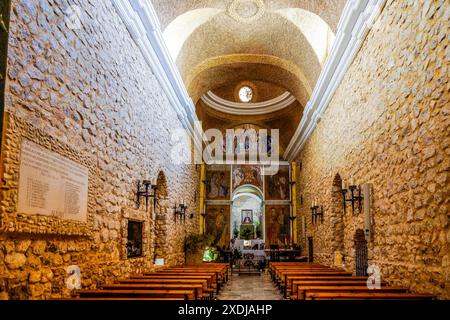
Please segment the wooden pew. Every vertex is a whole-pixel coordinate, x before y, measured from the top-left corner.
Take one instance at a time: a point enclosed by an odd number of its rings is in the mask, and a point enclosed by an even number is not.
[[[50,299],[51,300],[57,300],[76,301],[80,300],[95,301],[100,301],[98,300],[105,301],[118,301],[129,300],[136,301],[140,300],[149,301],[173,301],[179,300],[181,301],[186,299],[182,298],[143,298],[125,297],[117,298],[119,297],[112,298],[98,297],[82,298],[79,297],[75,298],[70,298]]]
[[[369,293],[359,293],[355,292],[351,293],[327,292],[306,292],[306,300],[388,300],[432,300],[436,297],[432,295],[423,294],[405,293],[375,293],[377,292]]]
[[[227,269],[222,267],[218,268],[189,268],[184,267],[182,268],[171,268],[165,269],[155,272],[159,274],[171,274],[176,273],[186,275],[197,275],[214,274],[214,280],[219,290],[222,284],[226,282],[227,276]],[[151,274],[149,273],[144,273],[144,275]],[[153,274],[155,273],[150,273]]]
[[[195,294],[195,298],[199,300],[205,298],[203,290],[203,284],[196,284],[192,283],[186,284],[176,284],[158,283],[136,284],[128,284],[123,283],[119,284],[108,285],[102,286],[102,290],[163,290],[167,289],[171,290],[176,289],[193,289]],[[209,295],[206,292],[204,293]]]
[[[79,296],[74,299],[93,300],[161,300],[188,300],[200,299],[208,297],[213,298],[214,291],[219,289],[221,284],[228,280],[229,264],[225,263],[213,263],[215,264],[189,265],[165,267],[153,272],[146,273],[142,275],[134,275],[127,279],[120,279],[114,284],[107,284],[96,290],[79,290],[74,293]]]
[[[367,277],[363,276],[318,276],[312,277],[306,276],[308,277],[300,276],[289,276],[287,282],[288,280],[288,292],[292,295],[296,295],[297,291],[297,286],[302,284],[313,285],[326,285],[331,283],[334,285],[362,285],[367,286]],[[383,282],[380,284],[385,285],[385,283]]]
[[[146,274],[148,275],[140,276],[136,275],[130,277],[130,280],[147,280],[151,279],[158,280],[171,280],[169,279],[176,280],[203,280],[207,281],[207,291],[212,293],[213,294],[214,292],[218,293],[219,289],[217,288],[217,284],[213,281],[213,277],[212,276],[204,275],[194,275],[172,274],[168,275],[152,274]]]
[[[132,299],[137,298],[178,298],[176,299],[182,298],[185,300],[195,300],[195,293],[194,289],[183,289],[185,290],[177,289],[171,290],[167,289],[161,290],[102,290],[79,290],[75,293],[81,298],[128,298]]]
[[[370,289],[366,286],[358,285],[336,286],[331,283],[326,286],[304,285],[299,285],[297,291],[297,295],[290,298],[296,297],[298,301],[298,299],[305,299],[307,293],[369,293],[406,293],[409,291],[405,288],[393,287],[382,287],[378,289]]]
[[[280,289],[283,290],[285,298],[287,297],[287,293],[290,288],[288,286],[288,279],[290,279],[290,277],[297,276],[311,276],[309,277],[316,276],[349,276],[349,278],[352,274],[348,272],[340,271],[331,271],[325,270],[323,271],[308,271],[304,272],[300,271],[294,271],[282,272],[280,276],[285,277],[280,279],[279,284]]]

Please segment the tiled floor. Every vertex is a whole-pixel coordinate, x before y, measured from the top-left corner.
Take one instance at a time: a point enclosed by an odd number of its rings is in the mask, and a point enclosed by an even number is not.
[[[271,280],[267,272],[260,275],[240,275],[234,274],[216,298],[219,300],[282,300],[282,296]]]

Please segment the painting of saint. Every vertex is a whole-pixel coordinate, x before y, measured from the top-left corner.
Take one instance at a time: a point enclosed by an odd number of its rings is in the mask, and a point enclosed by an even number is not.
[[[266,200],[290,200],[289,179],[289,168],[281,168],[277,174],[270,176],[266,176]]]
[[[211,205],[206,207],[206,226],[205,231],[206,235],[211,235],[213,240],[213,246],[228,247],[230,243],[230,226],[229,206],[219,205]]]
[[[245,184],[249,184],[254,185],[262,189],[262,185],[261,168],[260,166],[246,165],[242,165],[234,167],[233,172],[233,189]]]
[[[273,206],[268,205],[270,206],[266,206],[266,243],[273,245],[284,245],[288,243],[290,239],[290,225],[289,221],[290,207],[288,206],[272,205]]]
[[[230,175],[229,171],[207,171],[206,178],[206,194],[207,198],[212,199],[229,199],[229,192],[230,186],[229,188]]]

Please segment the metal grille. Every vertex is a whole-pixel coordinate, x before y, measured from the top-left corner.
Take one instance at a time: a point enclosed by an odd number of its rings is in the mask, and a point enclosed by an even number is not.
[[[367,276],[368,261],[367,242],[364,240],[356,240],[355,243],[355,255],[356,271],[356,275],[359,276]]]

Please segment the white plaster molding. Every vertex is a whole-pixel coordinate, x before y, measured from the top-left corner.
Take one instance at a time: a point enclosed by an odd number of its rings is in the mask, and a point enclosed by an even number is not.
[[[163,38],[159,21],[150,0],[112,0],[113,5],[142,54],[147,63],[151,68],[155,76],[159,82],[176,113],[184,128],[188,130],[192,137],[195,137],[194,130],[194,123],[199,120],[196,115],[194,105],[187,91],[177,68],[172,60]],[[194,143],[196,147],[202,150],[201,142],[194,138]]]
[[[346,4],[339,22],[335,41],[332,48],[326,64],[318,80],[310,100],[305,107],[303,116],[298,127],[291,140],[284,154],[284,158],[291,161],[295,158],[302,148],[313,131],[330,102],[335,92],[356,55],[358,53],[363,42],[374,23],[379,16],[387,0],[348,0]]]
[[[273,99],[262,102],[256,103],[238,103],[231,101],[223,99],[216,95],[212,91],[208,91],[206,94],[201,97],[201,100],[208,106],[218,111],[230,114],[237,115],[261,115],[270,113],[278,111],[283,109],[294,103],[296,99],[293,95],[288,92],[286,92],[279,96]]]

